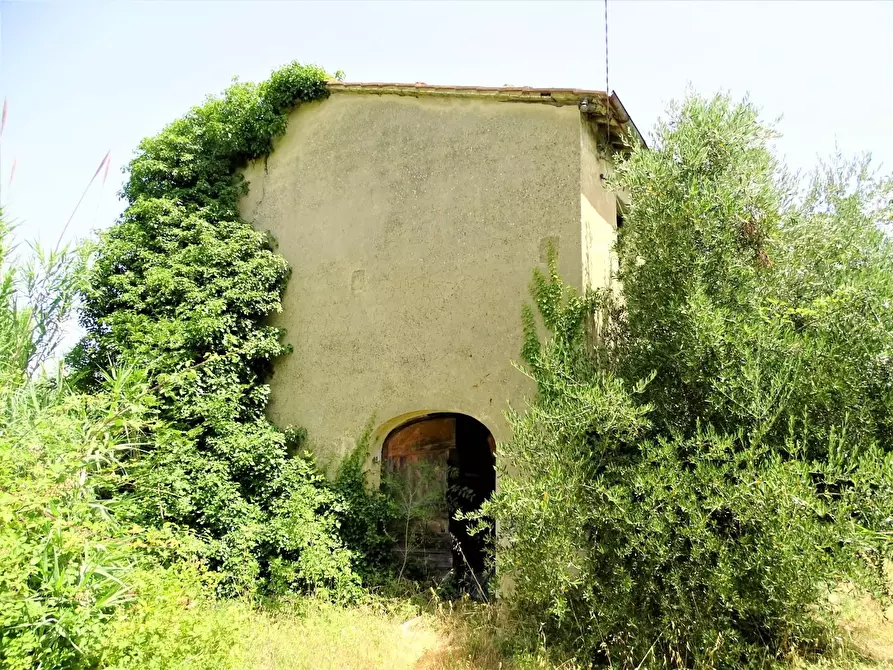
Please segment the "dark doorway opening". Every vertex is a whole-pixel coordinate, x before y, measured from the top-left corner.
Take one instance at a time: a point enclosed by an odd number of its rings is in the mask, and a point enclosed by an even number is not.
[[[383,481],[390,487],[404,516],[397,534],[397,551],[401,555],[403,565],[419,576],[439,578],[452,571],[462,580],[478,581],[487,568],[487,559],[493,544],[492,523],[490,530],[471,534],[472,522],[455,519],[457,513],[476,511],[495,490],[495,443],[491,433],[482,423],[467,415],[437,413],[414,418],[390,432],[382,445]]]
[[[448,506],[450,510],[450,532],[454,539],[453,564],[458,573],[463,573],[469,568],[478,574],[484,572],[487,552],[492,544],[492,531],[472,535],[469,531],[470,521],[455,519],[457,512],[470,512],[478,510],[495,490],[495,470],[494,443],[490,431],[476,419],[460,414],[456,419],[456,431],[455,448],[450,452],[448,478]]]

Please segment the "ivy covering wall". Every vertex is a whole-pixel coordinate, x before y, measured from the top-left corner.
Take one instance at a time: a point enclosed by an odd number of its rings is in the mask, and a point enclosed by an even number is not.
[[[153,444],[130,462],[124,488],[128,491],[126,513],[143,524],[176,524],[204,539],[207,557],[234,590],[252,589],[259,582],[289,588],[350,590],[357,579],[351,569],[352,556],[336,533],[343,499],[322,481],[311,462],[291,457],[299,445],[298,432],[277,430],[264,416],[273,359],[287,352],[280,330],[267,324],[267,317],[281,310],[281,295],[290,272],[285,259],[272,251],[271,240],[239,217],[238,201],[248,188],[237,169],[271,151],[274,139],[286,130],[288,112],[301,103],[325,98],[327,74],[320,68],[293,63],[277,70],[262,84],[236,83],[218,97],[212,97],[140,144],[127,169],[128,179],[122,193],[128,205],[119,221],[102,236],[84,295],[81,322],[87,333],[70,358],[78,382],[87,389],[100,383],[107,368],[129,366],[145,370],[157,396],[158,423]]]

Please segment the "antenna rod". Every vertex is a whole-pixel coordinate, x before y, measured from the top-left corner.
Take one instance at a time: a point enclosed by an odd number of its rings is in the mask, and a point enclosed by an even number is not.
[[[605,87],[605,92],[607,96],[610,96],[609,74],[609,53],[608,30],[608,0],[604,0],[604,12],[605,34],[605,78],[606,82]]]

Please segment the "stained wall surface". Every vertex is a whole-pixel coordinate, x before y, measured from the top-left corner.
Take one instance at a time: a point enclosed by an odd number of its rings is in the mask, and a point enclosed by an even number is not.
[[[617,271],[617,260],[613,247],[616,239],[617,197],[606,187],[606,181],[611,175],[611,162],[604,160],[605,130],[589,117],[581,117],[581,188],[580,199],[581,221],[581,245],[583,280],[591,288],[607,288],[615,286],[614,278]]]
[[[242,201],[242,214],[258,228],[271,231],[293,269],[281,312],[273,322],[285,328],[295,351],[278,362],[272,382],[271,418],[279,424],[306,427],[312,448],[323,461],[335,461],[352,447],[364,424],[373,416],[380,432],[424,411],[457,412],[478,418],[501,441],[509,436],[504,414],[509,402],[520,407],[532,391],[529,380],[512,366],[521,346],[520,308],[527,299],[532,268],[542,264],[549,241],[557,245],[562,275],[577,286],[604,281],[611,238],[612,200],[580,177],[598,159],[587,143],[585,121],[577,107],[465,98],[342,93],[297,108],[270,156],[247,167],[250,192]]]

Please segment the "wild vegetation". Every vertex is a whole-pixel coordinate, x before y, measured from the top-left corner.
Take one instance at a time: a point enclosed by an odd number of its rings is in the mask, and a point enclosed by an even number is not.
[[[268,390],[263,381],[273,358],[286,352],[277,330],[264,325],[264,317],[276,310],[289,270],[267,239],[238,218],[237,201],[245,186],[235,171],[246,160],[267,153],[293,105],[325,95],[324,72],[294,63],[279,70],[263,85],[237,84],[142,143],[131,165],[124,195],[130,204],[119,221],[94,245],[48,253],[37,249],[22,262],[12,255],[10,231],[3,227],[0,332],[3,353],[2,498],[4,523],[0,661],[7,667],[129,667],[139,665],[220,667],[251,608],[244,602],[214,601],[215,595],[303,593],[338,601],[353,601],[362,596],[361,579],[375,575],[390,542],[382,527],[389,507],[364,487],[362,474],[349,462],[331,483],[300,450],[300,432],[275,428],[262,416]],[[80,318],[88,334],[68,357],[68,371],[45,370],[76,296],[81,298]]]
[[[30,262],[16,262],[8,227],[0,227],[0,341],[5,353],[0,381],[0,620],[0,666],[11,668],[135,667],[139,659],[153,656],[153,645],[165,647],[166,657],[173,660],[195,653],[205,635],[225,639],[222,620],[202,621],[201,607],[190,611],[164,606],[153,609],[152,621],[140,631],[142,645],[133,643],[139,609],[153,602],[176,602],[185,597],[200,603],[207,599],[207,573],[194,561],[191,537],[173,535],[164,528],[148,531],[127,523],[118,516],[115,492],[124,473],[122,461],[146,444],[151,417],[145,375],[131,368],[107,374],[94,394],[77,394],[63,375],[50,368],[46,357],[54,350],[83,275],[85,257],[79,250],[35,251]]]
[[[264,416],[271,365],[288,351],[266,318],[278,311],[289,268],[268,239],[239,218],[240,165],[269,152],[292,106],[326,95],[324,71],[292,63],[260,85],[238,83],[142,143],[129,167],[124,216],[93,245],[16,255],[8,227],[0,228],[0,663],[10,668],[334,668],[757,667],[814,662],[818,668],[854,664],[847,646],[893,645],[893,627],[883,619],[893,526],[893,448],[890,444],[893,334],[892,180],[873,173],[867,161],[823,164],[805,189],[784,173],[771,152],[772,134],[750,104],[690,96],[657,127],[652,148],[636,146],[619,158],[612,185],[630,198],[617,248],[623,297],[604,291],[580,295],[562,282],[553,263],[531,285],[536,309],[524,310],[523,370],[536,381],[537,397],[510,415],[515,437],[499,447],[500,489],[480,514],[499,523],[498,571],[512,583],[496,603],[454,602],[411,581],[393,540],[430,514],[428,498],[396,479],[371,492],[364,473],[368,430],[331,480],[303,453],[300,429],[272,426]],[[77,295],[86,336],[60,367],[51,361]]]
[[[220,98],[211,98],[141,144],[129,166],[123,194],[128,205],[119,222],[102,235],[82,292],[81,323],[88,333],[69,358],[76,383],[86,392],[93,392],[109,366],[132,366],[143,371],[157,401],[158,424],[153,427],[154,448],[147,448],[128,465],[127,516],[134,522],[149,525],[174,524],[202,537],[202,553],[224,578],[219,587],[232,594],[261,591],[318,591],[349,600],[359,594],[358,561],[365,568],[380,555],[381,537],[355,531],[356,517],[375,526],[376,506],[351,493],[359,508],[350,513],[344,493],[327,486],[311,461],[301,456],[301,431],[273,426],[263,415],[270,389],[265,382],[275,358],[288,352],[279,330],[264,323],[267,317],[281,309],[280,298],[290,271],[285,260],[272,250],[272,241],[239,218],[238,199],[248,189],[237,168],[271,151],[273,138],[285,131],[287,112],[297,104],[326,96],[326,73],[318,68],[294,63],[278,70],[263,84],[235,83]],[[344,540],[373,543],[357,555]]]
[[[833,648],[836,627],[828,593],[844,578],[880,593],[893,530],[893,451],[889,430],[893,401],[889,364],[893,343],[893,248],[889,236],[893,180],[872,174],[867,160],[822,166],[804,192],[797,191],[770,153],[771,131],[760,123],[755,107],[720,96],[710,100],[687,97],[657,129],[652,149],[637,147],[619,161],[612,181],[630,200],[617,246],[623,297],[604,291],[580,296],[551,271],[534,277],[533,298],[548,336],[541,342],[532,310],[526,309],[524,362],[539,391],[528,411],[512,414],[513,439],[501,447],[502,464],[510,463],[500,490],[484,510],[499,521],[505,541],[498,565],[515,583],[506,600],[530,631],[585,659],[626,667],[764,667],[802,653]]]

